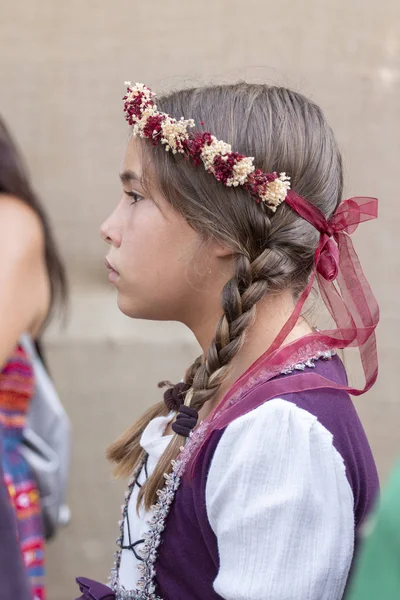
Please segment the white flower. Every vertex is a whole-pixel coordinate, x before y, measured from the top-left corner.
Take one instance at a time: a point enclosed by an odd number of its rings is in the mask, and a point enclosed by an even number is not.
[[[264,194],[260,195],[261,200],[265,202],[274,213],[277,208],[286,198],[288,192],[290,188],[290,177],[284,173],[280,173],[278,178],[268,184],[266,190]]]
[[[201,152],[201,158],[205,166],[206,170],[213,173],[213,164],[214,160],[217,155],[225,156],[227,154],[231,152],[231,145],[219,140],[212,135],[212,141],[210,145],[205,145]]]
[[[161,125],[162,131],[161,143],[166,145],[166,151],[172,150],[175,155],[178,152],[183,154],[182,142],[189,138],[188,129],[195,126],[193,119],[187,120],[182,118],[178,121],[169,116],[164,113],[160,113],[165,115],[166,118],[163,120]]]
[[[255,169],[253,164],[254,158],[252,157],[247,157],[240,159],[233,167],[234,176],[227,180],[226,185],[236,187],[242,185],[246,182],[248,177]]]

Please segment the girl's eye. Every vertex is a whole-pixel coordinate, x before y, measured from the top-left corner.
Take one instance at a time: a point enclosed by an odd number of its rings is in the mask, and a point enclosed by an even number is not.
[[[141,200],[143,199],[143,197],[133,191],[129,192],[125,191],[126,195],[132,198],[134,200],[130,203],[133,204],[135,204]]]

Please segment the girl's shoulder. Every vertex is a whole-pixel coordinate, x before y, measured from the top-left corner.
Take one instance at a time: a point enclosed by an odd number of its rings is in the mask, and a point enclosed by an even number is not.
[[[340,454],[343,454],[346,446],[366,442],[366,436],[354,405],[348,393],[339,389],[330,388],[299,391],[288,393],[280,393],[278,397],[268,400],[268,393],[269,381],[263,381],[261,374],[246,391],[239,401],[243,406],[243,416],[236,419],[238,426],[242,422],[251,422],[261,420],[266,424],[290,415],[293,424],[318,422],[326,433]],[[284,382],[286,377],[295,377],[305,372],[315,373],[338,384],[347,385],[347,375],[342,362],[337,355],[333,355],[329,359],[323,358],[316,359],[297,365],[281,374],[279,378]],[[255,409],[246,411],[246,403],[250,406],[258,405]],[[228,427],[235,428],[232,422]],[[257,402],[253,402],[256,396]]]
[[[296,464],[301,479],[307,471],[323,470],[328,461],[332,461],[344,474],[353,494],[356,522],[360,523],[371,507],[379,487],[377,473],[371,450],[365,433],[350,396],[345,392],[333,389],[322,389],[292,393],[268,400],[229,423],[223,430],[214,432],[206,443],[202,453],[203,467],[199,472],[207,473],[211,470],[219,477],[218,473],[224,464],[238,462],[247,469],[257,468],[257,477],[263,477],[263,470],[267,473],[270,465],[283,471],[290,461]],[[313,369],[320,374],[345,384],[346,373],[339,358],[335,356],[330,361],[317,361]],[[263,383],[258,382],[253,389],[249,389],[240,402],[252,401],[252,394],[263,395]]]

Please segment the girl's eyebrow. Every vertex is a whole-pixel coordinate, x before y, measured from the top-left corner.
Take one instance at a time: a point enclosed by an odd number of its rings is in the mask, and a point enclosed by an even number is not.
[[[136,181],[140,183],[141,183],[141,177],[133,171],[128,169],[124,171],[120,174],[120,178],[122,183],[128,183],[132,181]]]

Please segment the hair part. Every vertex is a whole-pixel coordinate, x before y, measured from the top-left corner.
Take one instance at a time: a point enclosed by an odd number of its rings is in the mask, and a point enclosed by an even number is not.
[[[190,386],[187,403],[198,410],[215,397],[230,368],[232,361],[244,344],[247,331],[255,319],[257,302],[266,295],[290,289],[295,299],[306,286],[313,267],[319,232],[284,203],[273,213],[261,204],[257,204],[241,186],[228,188],[220,183],[201,166],[195,166],[181,156],[167,153],[162,145],[155,146],[145,139],[141,144],[143,157],[144,183],[148,189],[155,184],[167,200],[205,240],[214,238],[231,248],[235,256],[235,273],[223,288],[221,295],[221,317],[216,327],[215,335],[205,356],[197,359],[188,370],[185,380]],[[341,201],[343,182],[341,157],[332,131],[318,106],[300,94],[284,88],[257,84],[238,84],[189,89],[171,93],[157,100],[158,108],[176,118],[193,119],[218,138],[232,145],[233,150],[254,158],[255,167],[267,172],[286,172],[291,178],[291,188],[319,208],[328,219]],[[117,464],[116,473],[122,475],[129,474],[144,456],[139,442],[141,434],[151,419],[160,414],[167,414],[167,409],[160,404],[148,412],[109,449],[108,457]],[[157,492],[164,484],[164,474],[171,471],[171,461],[177,457],[185,438],[175,435],[153,473],[141,488],[138,503],[143,502],[147,509],[157,500]]]

